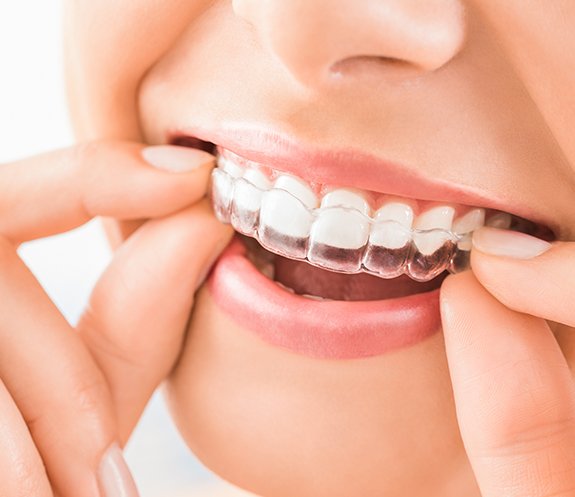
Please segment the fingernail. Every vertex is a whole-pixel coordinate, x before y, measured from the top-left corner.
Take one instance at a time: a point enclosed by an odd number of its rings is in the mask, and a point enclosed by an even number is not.
[[[547,251],[552,245],[548,242],[523,233],[487,227],[483,227],[475,231],[472,238],[473,246],[480,251],[491,255],[504,256],[519,259],[531,259]]]
[[[103,457],[98,470],[98,478],[102,497],[139,497],[139,493],[123,455],[122,451],[117,444],[113,444],[106,452]]]
[[[215,160],[214,156],[204,151],[187,147],[168,145],[160,145],[156,146],[151,146],[147,147],[142,150],[142,156],[147,163],[158,169],[176,173],[192,171],[206,164],[213,163]]]

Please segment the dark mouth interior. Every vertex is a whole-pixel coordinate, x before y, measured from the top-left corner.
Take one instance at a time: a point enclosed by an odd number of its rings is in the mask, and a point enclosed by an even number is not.
[[[269,252],[252,238],[237,234],[247,248],[247,256],[263,274],[269,275],[272,267],[272,279],[296,294],[334,300],[355,301],[381,300],[401,297],[436,290],[448,275],[447,270],[428,282],[417,282],[405,275],[391,279],[385,279],[367,274],[344,274],[322,269],[301,261],[292,260]],[[523,232],[551,242],[556,239],[554,233],[547,227],[513,215],[511,230]],[[216,145],[191,136],[179,135],[170,139],[170,144],[200,149],[212,154],[216,154]]]
[[[273,267],[273,280],[297,294],[318,297],[325,299],[348,301],[360,301],[381,300],[401,297],[431,291],[437,289],[448,274],[446,271],[428,282],[417,282],[405,275],[392,279],[385,279],[364,273],[358,274],[344,274],[322,269],[301,261],[292,260],[272,253],[263,248],[255,239],[238,234],[237,235],[247,248],[247,258],[263,273],[269,275],[269,268]]]
[[[172,145],[194,148],[205,151],[213,155],[217,154],[216,153],[216,145],[213,143],[205,141],[195,137],[179,135],[174,137],[168,142]]]

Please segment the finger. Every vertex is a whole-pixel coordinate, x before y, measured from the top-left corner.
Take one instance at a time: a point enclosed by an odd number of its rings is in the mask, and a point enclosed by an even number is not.
[[[476,277],[487,290],[501,302],[511,309],[575,327],[575,312],[572,305],[575,300],[575,243],[555,242],[551,244],[525,234],[490,228],[482,228],[473,235],[474,248],[471,255],[471,263]]]
[[[544,497],[559,496],[570,497],[575,495],[575,392],[569,368],[551,331],[543,319],[518,313],[507,308],[486,291],[470,271],[446,278],[441,291],[441,310],[447,355],[461,435],[483,497]]]
[[[143,158],[144,146],[136,143],[101,141],[86,144],[63,150],[48,153],[11,164],[0,166],[0,234],[14,242],[29,240],[69,230],[82,224],[96,216],[107,216],[119,219],[137,219],[164,216],[193,203],[205,195],[211,168],[214,163],[214,157],[203,151],[182,147],[163,146],[146,148],[148,163]],[[177,175],[167,170],[182,172]]]
[[[27,495],[41,497],[52,497],[50,485],[40,456],[34,444],[27,427],[21,415],[12,398],[0,380],[0,439],[1,443],[0,458],[0,480],[3,497],[19,497]]]
[[[44,462],[49,479],[55,492],[64,497],[100,497],[99,486],[102,478],[106,479],[111,470],[101,473],[102,462],[111,459],[108,450],[117,438],[115,420],[109,391],[105,379],[82,341],[58,311],[18,256],[11,244],[0,238],[0,300],[2,307],[0,314],[0,349],[2,356],[0,363],[0,374],[28,426],[35,444]]]
[[[210,266],[231,238],[233,230],[217,221],[207,200],[166,218],[149,221],[118,249],[112,262],[94,289],[87,311],[79,322],[78,329],[105,375],[111,390],[122,442],[127,439],[154,390],[168,374],[179,354],[192,307],[194,292]]]

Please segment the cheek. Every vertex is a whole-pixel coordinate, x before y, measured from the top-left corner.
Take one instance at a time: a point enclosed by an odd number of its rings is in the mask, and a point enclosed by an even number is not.
[[[383,356],[353,361],[321,361],[300,356],[269,346],[246,330],[240,328],[219,311],[205,287],[199,294],[188,337],[181,358],[168,383],[166,391],[170,408],[180,431],[189,446],[205,465],[225,479],[265,497],[379,495],[395,492],[402,495],[417,495],[413,480],[435,488],[461,470],[464,454],[457,427],[441,332],[409,349]]]

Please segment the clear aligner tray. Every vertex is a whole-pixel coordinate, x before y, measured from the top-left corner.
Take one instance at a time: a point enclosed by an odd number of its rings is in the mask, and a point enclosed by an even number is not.
[[[419,282],[429,281],[446,270],[453,274],[469,268],[471,233],[462,234],[442,229],[420,230],[406,227],[396,221],[384,221],[372,219],[356,209],[343,206],[326,207],[309,209],[303,202],[286,190],[275,188],[264,191],[242,177],[233,177],[221,168],[216,167],[212,173],[211,197],[216,216],[221,222],[229,223],[240,233],[254,238],[268,251],[291,259],[305,261],[315,266],[332,271],[349,274],[366,273],[387,279],[405,274]],[[329,244],[318,241],[331,227],[335,243]],[[350,243],[350,238],[354,238],[354,228],[356,241],[365,238],[366,229],[368,233],[365,243]],[[348,233],[345,240],[337,240],[337,230]],[[393,243],[389,243],[391,231],[393,230]],[[274,223],[268,222],[273,217]]]

